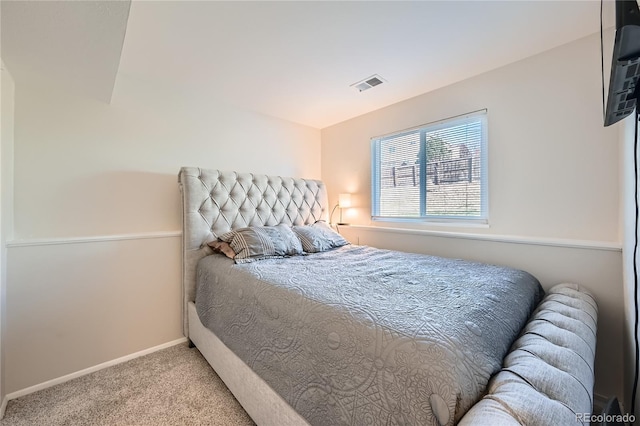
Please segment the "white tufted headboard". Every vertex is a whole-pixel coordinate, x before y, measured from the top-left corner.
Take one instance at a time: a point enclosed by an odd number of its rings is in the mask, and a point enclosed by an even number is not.
[[[201,169],[194,167],[182,167],[179,174],[179,183],[182,195],[183,231],[182,239],[183,271],[183,332],[188,338],[187,304],[195,299],[196,275],[196,267],[199,260],[213,252],[206,244],[221,235],[233,229],[250,226],[271,226],[283,223],[291,225],[303,225],[327,218],[327,194],[325,184],[318,180],[313,180]]]

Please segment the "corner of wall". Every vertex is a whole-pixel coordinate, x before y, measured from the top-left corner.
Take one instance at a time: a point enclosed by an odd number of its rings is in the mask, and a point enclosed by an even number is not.
[[[635,372],[635,346],[634,341],[635,325],[635,316],[634,291],[635,287],[634,266],[634,261],[633,257],[635,241],[633,237],[635,230],[635,195],[634,150],[633,146],[634,140],[634,122],[630,119],[625,119],[620,126],[619,138],[621,143],[622,179],[622,191],[621,196],[622,202],[623,228],[622,232],[623,254],[624,310],[625,314],[624,335],[624,373],[625,381],[624,385],[625,393],[622,399],[625,410],[630,410],[633,390],[633,379]],[[639,401],[636,400],[636,407]]]
[[[0,420],[4,415],[6,404],[6,394],[4,360],[4,347],[6,323],[7,252],[6,247],[6,242],[12,234],[13,192],[13,181],[14,115],[14,94],[15,87],[13,79],[5,65],[0,59],[1,70],[0,83],[0,120],[1,124],[0,141],[0,259],[0,405]]]

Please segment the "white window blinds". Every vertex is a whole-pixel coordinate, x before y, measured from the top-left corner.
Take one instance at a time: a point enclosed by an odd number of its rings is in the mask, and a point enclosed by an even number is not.
[[[464,116],[378,138],[372,139],[372,217],[379,218],[487,220],[486,110]]]

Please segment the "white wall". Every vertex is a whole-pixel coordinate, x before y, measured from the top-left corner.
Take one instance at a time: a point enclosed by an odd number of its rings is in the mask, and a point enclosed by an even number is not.
[[[111,105],[52,91],[48,88],[18,87],[16,102],[15,234],[17,239],[139,232],[172,231],[180,229],[177,177],[178,168],[183,165],[207,165],[214,168],[296,176],[320,177],[319,131],[233,107],[197,93],[186,93],[119,74]]]
[[[489,162],[489,218],[491,227],[482,233],[610,241],[619,241],[619,193],[618,164],[619,152],[615,129],[602,127],[599,45],[598,37],[594,35],[447,87],[393,105],[322,130],[322,174],[329,187],[331,199],[336,201],[338,192],[355,192],[357,196],[357,216],[352,222],[370,224],[370,138],[484,108],[488,108]]]
[[[625,317],[624,330],[625,388],[626,392],[624,404],[630,409],[633,389],[633,384],[636,365],[635,364],[635,306],[634,302],[635,294],[634,260],[633,258],[635,242],[634,236],[636,223],[635,212],[635,199],[634,151],[634,118],[628,117],[618,125],[622,147],[621,159],[623,171],[622,187],[623,193],[623,207],[622,211],[624,223],[623,251],[625,308]],[[636,417],[640,401],[640,395],[636,395]]]
[[[21,86],[16,80],[15,117],[15,239],[10,243],[7,320],[6,388],[10,393],[181,337],[180,246],[180,210],[177,174],[182,165],[315,178],[320,178],[320,131],[244,110],[195,93],[188,93],[171,86],[151,84],[120,73],[111,105],[59,92],[46,87]]]
[[[0,99],[0,186],[1,190],[0,197],[0,419],[4,413],[4,402],[7,393],[5,383],[6,321],[7,255],[6,243],[12,236],[13,183],[13,157],[14,123],[14,80],[4,64],[0,60]]]
[[[330,199],[335,201],[339,192],[353,192],[354,206],[347,220],[366,227],[345,229],[351,239],[359,239],[361,243],[406,250],[468,258],[525,268],[537,275],[546,288],[560,281],[574,281],[584,285],[594,292],[600,304],[597,363],[596,392],[604,396],[615,394],[622,395],[622,329],[623,321],[622,260],[620,236],[619,144],[616,129],[602,127],[599,36],[594,35],[444,88],[402,102],[322,130],[322,175],[330,190]],[[370,138],[484,108],[488,108],[489,162],[489,228],[463,228],[392,224],[370,221]],[[412,235],[399,231],[383,231],[375,226],[411,227],[423,230],[444,231],[445,235],[425,232]],[[468,233],[485,239],[453,238],[447,232]]]

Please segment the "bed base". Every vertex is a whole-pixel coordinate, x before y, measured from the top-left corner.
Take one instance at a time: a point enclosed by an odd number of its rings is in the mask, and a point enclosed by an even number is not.
[[[310,426],[303,418],[263,380],[254,372],[219,339],[216,335],[202,324],[198,316],[193,302],[188,302],[189,339],[198,349],[257,425],[262,426]]]

